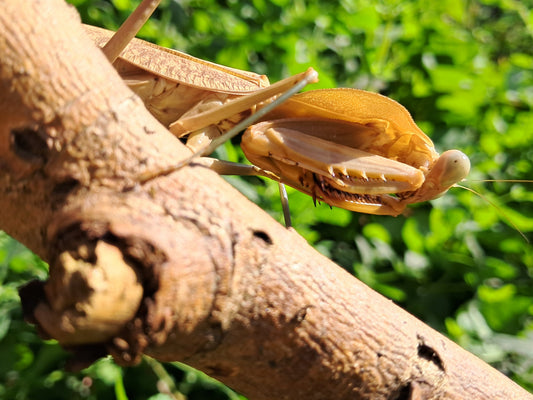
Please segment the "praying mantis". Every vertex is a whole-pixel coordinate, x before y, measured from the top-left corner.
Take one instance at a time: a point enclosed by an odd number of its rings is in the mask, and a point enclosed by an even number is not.
[[[154,116],[178,137],[188,136],[186,144],[192,151],[191,157],[178,163],[167,171],[158,171],[144,180],[181,168],[197,157],[209,154],[221,141],[247,128],[240,145],[253,166],[233,165],[219,161],[210,161],[209,166],[221,173],[266,176],[310,195],[316,201],[358,212],[394,216],[401,214],[409,204],[430,200],[441,195],[467,175],[471,166],[467,156],[457,150],[451,150],[439,155],[429,137],[420,130],[404,107],[392,100],[378,94],[356,89],[324,89],[295,94],[308,84],[317,81],[316,72],[311,69],[270,86],[266,77],[206,62],[187,55],[132,38],[159,1],[144,0],[136,11],[141,17],[132,15],[117,33],[87,26],[87,32],[96,44],[102,47],[123,79],[142,99]],[[106,52],[107,42],[121,43],[112,49]],[[132,18],[137,28],[128,27]]]

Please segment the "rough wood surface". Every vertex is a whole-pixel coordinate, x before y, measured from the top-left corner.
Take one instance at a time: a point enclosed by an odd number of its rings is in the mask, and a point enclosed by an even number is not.
[[[75,11],[59,0],[3,0],[0,21],[0,227],[50,263],[50,279],[45,283],[32,283],[20,291],[27,317],[38,325],[44,335],[53,336],[77,355],[80,365],[110,351],[120,364],[133,364],[143,352],[163,361],[178,360],[200,369],[254,399],[533,399],[515,383],[376,293],[311,248],[296,232],[284,229],[210,170],[194,165],[139,185],[139,175],[164,166],[187,154],[187,149],[148,114],[140,102],[125,86],[83,32]]]

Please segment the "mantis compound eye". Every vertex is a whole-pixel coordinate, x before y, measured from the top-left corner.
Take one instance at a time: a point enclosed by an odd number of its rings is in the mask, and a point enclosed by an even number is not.
[[[434,167],[438,172],[440,169],[440,182],[442,187],[450,187],[466,178],[470,170],[470,160],[465,154],[458,150],[449,150],[443,153],[442,154]]]

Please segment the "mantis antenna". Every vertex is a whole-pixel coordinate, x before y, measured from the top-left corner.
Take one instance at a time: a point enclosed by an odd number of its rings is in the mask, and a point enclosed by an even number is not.
[[[512,220],[500,207],[486,196],[479,192],[473,189],[460,184],[456,184],[452,187],[457,187],[468,191],[478,196],[489,204],[494,207],[497,212],[518,232],[527,244],[531,243],[527,237]],[[514,180],[472,180],[469,182],[500,182],[523,183],[531,183],[531,180]]]

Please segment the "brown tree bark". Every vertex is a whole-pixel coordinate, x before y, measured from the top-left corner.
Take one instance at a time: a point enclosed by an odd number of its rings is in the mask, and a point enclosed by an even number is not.
[[[196,164],[141,184],[140,175],[165,167],[188,154],[188,150],[148,114],[138,98],[127,89],[99,51],[84,34],[75,11],[60,0],[3,0],[0,16],[0,227],[50,263],[50,279],[45,283],[32,283],[20,291],[28,317],[47,335],[53,337],[76,354],[80,364],[110,352],[119,364],[134,364],[143,353],[162,361],[179,360],[206,372],[253,399],[533,399],[531,395],[503,375],[379,295],[311,248],[296,232],[284,229],[212,172]]]

